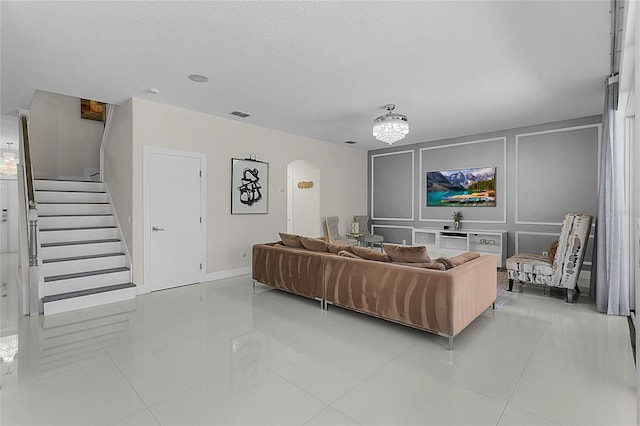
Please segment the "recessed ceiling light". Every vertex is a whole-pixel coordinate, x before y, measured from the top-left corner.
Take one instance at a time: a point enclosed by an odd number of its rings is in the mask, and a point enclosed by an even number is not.
[[[246,118],[250,116],[250,114],[244,112],[238,111],[234,111],[229,114],[236,116],[243,118]]]
[[[343,143],[347,144],[356,144],[357,142],[352,140],[348,140]]]
[[[155,88],[151,87],[153,88],[149,88],[148,91],[150,94],[154,94],[155,95],[160,93],[159,89]]]
[[[197,74],[192,74],[188,76],[189,79],[195,82],[199,82],[201,83],[209,81],[207,80],[209,79],[205,76]]]

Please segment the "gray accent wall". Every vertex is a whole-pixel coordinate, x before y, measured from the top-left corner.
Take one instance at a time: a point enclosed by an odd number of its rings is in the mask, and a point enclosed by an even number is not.
[[[371,156],[370,170],[374,170],[373,177],[373,184],[380,192],[371,193],[371,207],[370,216],[375,219],[413,220],[413,172],[414,154],[412,150],[401,152],[385,153]],[[393,197],[385,196],[393,193]],[[378,193],[382,195],[377,197]]]
[[[452,223],[451,216],[454,210],[462,210],[463,217],[461,229],[488,230],[506,230],[508,234],[508,256],[513,255],[515,251],[542,254],[558,236],[564,214],[572,212],[596,215],[599,144],[601,131],[601,115],[481,134],[409,145],[401,145],[369,151],[369,211],[376,233],[385,236],[386,241],[401,242],[411,230],[404,227],[427,228],[441,228]],[[496,166],[496,207],[426,207],[426,172],[431,171]],[[585,269],[590,268],[592,239],[590,239],[585,261]],[[408,190],[411,194],[411,202],[407,198]],[[412,211],[408,211],[408,205],[413,205]]]

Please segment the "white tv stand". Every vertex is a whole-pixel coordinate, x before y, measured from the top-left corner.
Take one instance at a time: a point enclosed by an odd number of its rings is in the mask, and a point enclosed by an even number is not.
[[[413,228],[413,245],[426,245],[428,254],[432,258],[436,258],[442,256],[451,257],[467,251],[473,251],[478,252],[484,255],[492,255],[496,257],[498,267],[504,267],[507,255],[507,231],[501,230],[448,229],[430,228]]]

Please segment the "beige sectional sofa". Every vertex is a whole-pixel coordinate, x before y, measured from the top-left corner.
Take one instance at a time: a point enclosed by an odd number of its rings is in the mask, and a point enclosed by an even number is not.
[[[449,341],[449,349],[453,348],[453,338],[494,303],[497,293],[497,269],[495,256],[480,256],[447,270],[439,270],[388,261],[377,261],[351,257],[343,252],[339,255],[328,252],[288,247],[279,242],[253,245],[252,270],[252,280],[276,288],[320,301],[321,306],[335,305],[447,337]]]

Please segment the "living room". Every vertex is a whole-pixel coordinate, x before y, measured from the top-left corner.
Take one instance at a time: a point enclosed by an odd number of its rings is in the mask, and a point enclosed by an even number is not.
[[[391,243],[412,245],[423,230],[453,227],[452,211],[462,210],[461,230],[506,231],[505,256],[521,252],[541,254],[559,236],[563,215],[572,211],[597,216],[603,124],[604,82],[610,73],[610,2],[468,2],[383,3],[203,3],[192,9],[181,3],[24,4],[2,2],[3,91],[2,140],[19,142],[19,110],[33,109],[36,90],[56,96],[97,99],[113,105],[103,155],[103,173],[130,260],[136,298],[119,311],[97,310],[47,316],[40,325],[28,318],[18,321],[40,338],[41,352],[54,324],[77,344],[81,335],[91,341],[90,352],[69,350],[78,365],[53,357],[63,367],[50,370],[28,363],[28,350],[16,354],[16,364],[3,363],[3,373],[13,371],[2,384],[2,424],[29,423],[231,424],[421,424],[510,424],[635,424],[635,372],[626,317],[598,314],[589,293],[595,231],[588,240],[580,283],[583,293],[575,305],[532,285],[516,291],[499,310],[485,312],[463,332],[453,352],[436,336],[372,318],[362,318],[336,307],[323,312],[307,300],[258,286],[254,296],[250,285],[252,245],[274,241],[291,228],[289,165],[301,159],[321,171],[312,181],[320,203],[306,236],[325,236],[324,217],[338,216],[340,233],[346,234],[355,215],[369,215],[372,231]],[[202,159],[200,284],[160,291],[151,276],[149,248],[153,214],[148,209],[149,160],[153,154],[199,153]],[[495,168],[495,206],[441,207],[426,204],[426,173],[471,168]],[[232,160],[249,158],[268,163],[267,214],[231,214]],[[54,401],[54,394],[81,396],[52,378],[67,376],[83,390],[88,379],[110,382],[121,396],[110,415],[99,401],[85,401],[103,420],[80,410],[72,417],[69,401]],[[389,146],[371,136],[372,123],[390,101],[397,104],[394,112],[407,115],[410,131],[406,138]],[[626,116],[633,117],[635,63],[632,31],[624,26],[626,62],[619,59],[620,105]],[[161,365],[179,353],[196,355],[182,376],[171,367],[167,377],[171,389],[160,390]],[[119,329],[114,343],[94,330],[105,327],[104,319],[124,318],[131,328]],[[636,149],[627,153],[627,196],[637,187]],[[549,402],[535,395],[553,392],[535,380],[559,378]],[[22,376],[41,393],[34,397],[17,391]],[[25,35],[21,22],[48,29],[47,35]],[[96,46],[77,44],[77,34],[96,34]],[[289,396],[297,407],[287,414],[275,407]],[[635,283],[634,249],[629,248],[629,282]],[[469,417],[457,412],[456,397],[469,404]],[[473,373],[477,360],[486,361],[486,375]],[[625,23],[635,23],[635,10],[621,12]],[[628,218],[633,219],[637,200],[630,196]],[[631,224],[628,236],[632,247],[639,231]],[[184,348],[166,348],[173,337],[184,343]],[[80,47],[99,51],[80,60]],[[219,418],[204,408],[213,399]],[[600,367],[607,357],[618,360],[615,366]],[[201,74],[210,81],[189,80],[189,74]],[[99,367],[93,374],[83,370],[82,363]],[[155,71],[166,69],[178,83]],[[397,396],[378,390],[386,384]],[[635,293],[632,284],[629,298],[633,310]],[[233,111],[248,112],[249,117],[228,114]],[[2,335],[18,327],[12,321]],[[410,396],[423,393],[429,402]],[[634,118],[626,119],[628,135]],[[208,368],[207,355],[217,359]]]

